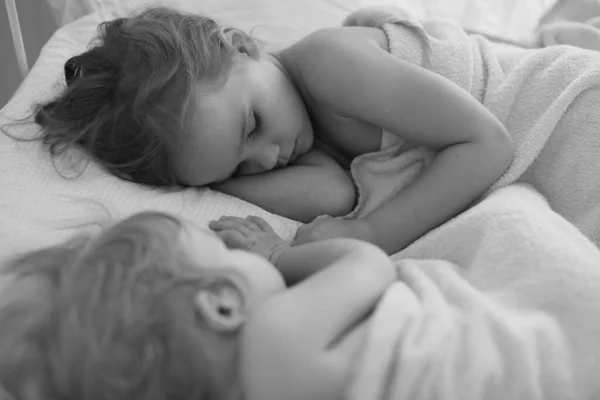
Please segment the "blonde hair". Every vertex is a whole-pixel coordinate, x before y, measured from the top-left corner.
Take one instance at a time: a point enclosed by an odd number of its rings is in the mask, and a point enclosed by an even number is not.
[[[174,151],[187,127],[188,109],[194,101],[195,83],[204,80],[216,80],[227,75],[237,52],[258,53],[259,45],[255,39],[241,30],[220,25],[212,19],[163,7],[153,7],[131,17],[112,20],[99,25],[99,35],[89,50],[67,61],[65,65],[66,89],[53,100],[38,107],[35,120],[43,129],[40,139],[48,146],[52,155],[61,155],[74,147],[80,148],[113,175],[138,183],[153,186],[173,186],[178,184],[172,160]]]
[[[63,245],[40,250],[18,258],[8,265],[5,271],[13,280],[12,285],[0,294],[0,385],[12,396],[19,399],[136,400],[218,399],[215,387],[216,374],[208,363],[202,341],[205,323],[193,308],[193,297],[200,289],[217,285],[227,271],[215,273],[213,269],[194,266],[177,244],[173,234],[142,223],[149,218],[158,218],[178,223],[177,219],[161,214],[140,214],[116,225],[97,238],[80,238]],[[20,292],[29,283],[36,282],[35,290]]]

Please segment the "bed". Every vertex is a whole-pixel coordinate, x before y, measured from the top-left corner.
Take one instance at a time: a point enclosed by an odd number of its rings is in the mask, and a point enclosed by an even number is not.
[[[0,260],[16,253],[62,241],[80,228],[94,229],[104,222],[146,209],[170,211],[204,223],[223,214],[247,215],[256,214],[266,218],[283,237],[290,238],[299,223],[276,216],[243,201],[206,189],[191,189],[170,193],[140,187],[109,176],[94,165],[90,165],[77,177],[64,166],[69,160],[52,160],[37,143],[18,143],[4,135],[0,135],[0,184],[3,189],[0,198]],[[400,5],[423,17],[450,18],[471,28],[515,38],[526,36],[533,30],[539,16],[552,0],[531,0],[525,3],[514,0],[463,0],[450,2],[442,0],[305,0],[290,2],[278,0],[206,0],[199,2],[188,0],[166,0],[162,2],[191,11],[208,14],[219,20],[248,30],[257,27],[253,34],[267,41],[270,48],[279,48],[318,28],[338,24],[351,10],[374,4]],[[62,65],[67,58],[83,50],[92,37],[99,22],[122,15],[148,2],[141,0],[117,1],[80,1],[81,7],[74,7],[75,0],[49,0],[64,26],[57,31],[42,50],[39,58],[13,97],[0,112],[0,125],[13,136],[32,137],[38,133],[36,125],[29,123],[14,123],[30,116],[33,103],[47,98],[63,86]],[[56,166],[67,178],[58,174]]]
[[[529,186],[511,185],[489,196],[486,200],[392,256],[399,269],[399,283],[392,289],[364,352],[348,397],[352,399],[380,398],[381,384],[392,380],[396,392],[389,392],[390,399],[434,398],[439,399],[600,399],[600,320],[600,250],[550,207],[542,196]],[[51,159],[39,142],[19,142],[0,134],[0,261],[28,250],[57,243],[82,230],[94,231],[114,220],[148,209],[168,211],[204,224],[224,214],[243,216],[254,214],[265,218],[283,238],[291,238],[300,223],[274,215],[236,198],[206,189],[153,190],[116,179],[91,163],[79,174],[68,171],[73,159]],[[550,0],[315,0],[173,0],[164,2],[189,11],[208,14],[220,21],[248,30],[256,27],[254,34],[267,42],[270,49],[281,47],[320,27],[339,24],[351,10],[374,4],[400,5],[423,17],[448,18],[472,29],[517,39],[531,35],[541,14],[554,1]],[[16,94],[0,112],[0,125],[13,136],[30,139],[39,133],[37,126],[29,122],[33,103],[46,99],[65,84],[62,75],[63,62],[86,47],[99,22],[116,17],[142,5],[143,0],[93,2],[85,0],[75,13],[59,12],[61,22],[67,23],[52,36]],[[411,368],[402,368],[391,378],[388,367],[408,364]],[[73,3],[51,1],[59,9]],[[410,346],[399,346],[396,341],[414,340]]]

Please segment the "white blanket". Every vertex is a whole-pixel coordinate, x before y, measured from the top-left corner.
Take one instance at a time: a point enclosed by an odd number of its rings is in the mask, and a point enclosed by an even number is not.
[[[401,281],[391,289],[378,309],[361,362],[357,363],[354,383],[349,392],[351,399],[384,399],[383,391],[392,390],[386,398],[435,399],[528,399],[551,398],[586,400],[599,397],[597,378],[600,331],[597,324],[600,301],[600,253],[565,220],[552,212],[541,197],[525,187],[505,187],[468,212],[427,235],[393,258],[399,261]],[[284,237],[292,236],[297,223],[267,213],[244,202],[206,190],[175,193],[152,191],[111,178],[92,165],[79,179],[66,180],[57,175],[46,153],[40,146],[14,142],[0,134],[0,260],[19,252],[55,243],[71,236],[81,225],[124,216],[145,209],[160,209],[205,222],[224,213],[237,215],[256,214],[265,217]],[[283,2],[279,0],[189,0],[188,3],[246,28],[265,23],[270,36],[284,43],[322,25],[338,25],[348,12],[349,0]],[[116,15],[104,10],[66,27],[54,36],[17,94],[0,114],[0,126],[10,122],[8,116],[22,116],[33,102],[49,97],[60,78],[63,61],[84,47],[98,22]],[[450,2],[446,0],[410,0],[412,4],[438,15],[448,15],[474,28],[519,34],[535,25],[535,16],[528,8],[552,1],[482,0]],[[12,131],[21,137],[37,134],[35,125],[19,125]],[[303,27],[285,37],[291,23]],[[500,18],[518,9],[524,11],[511,18]]]
[[[596,244],[600,245],[600,117],[600,52],[585,50],[569,46],[557,46],[536,50],[511,49],[496,46],[479,36],[468,36],[460,26],[442,21],[421,21],[410,13],[398,8],[385,9],[363,9],[352,14],[345,23],[350,25],[371,26],[383,29],[388,37],[390,53],[403,60],[426,68],[450,80],[470,94],[492,112],[506,128],[513,140],[515,149],[514,160],[504,175],[493,184],[486,194],[515,182],[531,183],[547,198],[552,208],[574,224]],[[381,152],[360,156],[352,162],[352,172],[361,195],[357,208],[345,218],[361,217],[367,214],[410,184],[434,158],[433,152],[421,147],[403,151],[403,141],[391,134],[385,134]],[[434,109],[423,113],[435,113]]]
[[[164,3],[190,11],[209,15],[220,21],[248,30],[275,48],[288,45],[312,31],[322,27],[339,25],[348,14],[358,8],[378,4],[398,5],[409,8],[422,17],[433,15],[450,19],[477,29],[501,33],[516,37],[529,33],[546,6],[554,0],[455,0],[450,3],[446,0],[219,0],[104,0],[84,1],[78,5],[95,6],[83,9],[72,5],[79,0],[49,0],[55,10],[69,22],[87,12],[95,12],[60,29],[48,42],[28,76],[12,99],[0,112],[0,128],[11,123],[11,119],[29,115],[33,104],[45,100],[63,87],[62,66],[68,58],[84,49],[101,21],[124,15],[132,9],[146,3]],[[265,217],[283,237],[292,238],[299,223],[274,215],[241,200],[207,190],[192,189],[177,193],[154,191],[112,178],[92,164],[78,179],[65,180],[56,173],[46,151],[37,144],[16,143],[0,133],[0,261],[17,253],[60,242],[71,236],[83,226],[124,217],[132,213],[148,209],[164,210],[204,223],[223,214],[243,216],[254,214]],[[39,128],[32,124],[9,126],[9,132],[15,136],[28,137],[39,134]]]
[[[355,366],[348,393],[350,400],[417,400],[421,399],[484,400],[492,399],[531,400],[583,400],[600,398],[600,265],[600,251],[570,224],[549,208],[545,200],[530,187],[513,185],[498,191],[476,207],[418,241],[395,257],[398,266],[399,280],[386,294],[375,312],[367,337],[364,350]]]

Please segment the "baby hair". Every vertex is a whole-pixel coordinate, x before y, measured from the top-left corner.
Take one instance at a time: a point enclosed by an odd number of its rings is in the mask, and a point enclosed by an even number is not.
[[[43,133],[40,138],[48,147],[53,156],[61,155],[75,147],[79,148],[113,175],[137,183],[152,186],[174,186],[178,184],[171,159],[190,124],[189,109],[195,98],[195,84],[202,81],[219,81],[227,77],[237,52],[244,52],[253,55],[258,54],[258,42],[242,31],[221,25],[209,18],[164,7],[153,7],[127,18],[121,18],[102,23],[99,27],[98,37],[87,51],[68,60],[65,65],[66,88],[54,99],[38,107],[34,121],[42,127]]]
[[[16,399],[30,400],[45,399],[112,400],[219,399],[214,384],[216,378],[202,345],[203,328],[206,324],[193,307],[193,299],[198,290],[218,285],[222,277],[232,272],[196,267],[182,250],[172,232],[154,228],[143,222],[153,218],[182,230],[178,221],[162,214],[141,214],[116,225],[97,238],[79,238],[64,245],[40,250],[17,258],[2,271],[11,279],[0,295],[0,382],[0,386]]]

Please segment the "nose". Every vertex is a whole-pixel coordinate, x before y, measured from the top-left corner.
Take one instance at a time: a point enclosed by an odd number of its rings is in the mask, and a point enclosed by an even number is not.
[[[270,145],[261,149],[257,149],[253,154],[240,165],[239,172],[243,175],[256,174],[268,171],[274,169],[277,165],[280,152],[280,147],[277,145]]]

